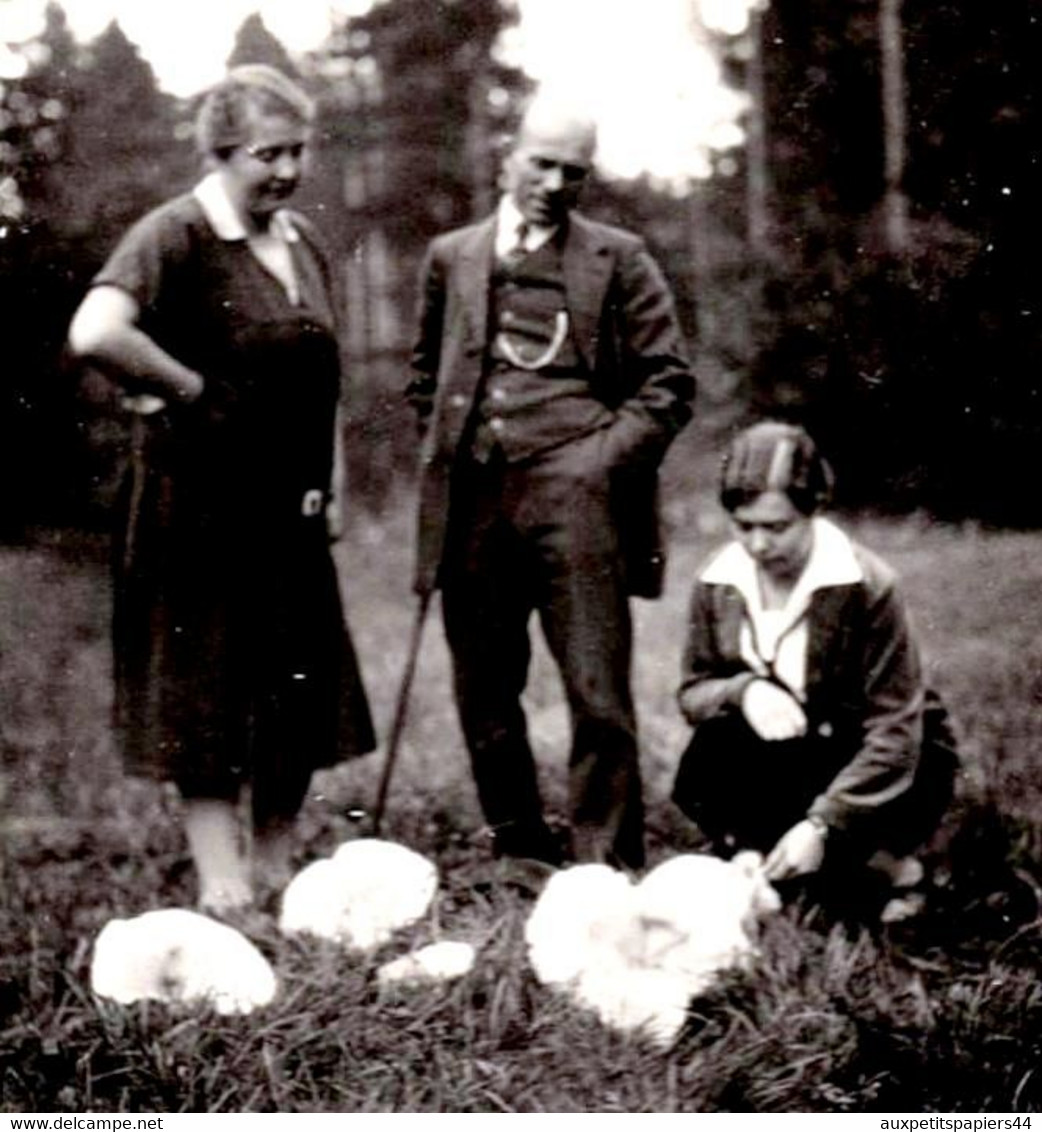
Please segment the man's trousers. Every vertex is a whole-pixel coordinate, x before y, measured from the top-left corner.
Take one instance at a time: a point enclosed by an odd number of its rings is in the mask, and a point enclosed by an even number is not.
[[[441,571],[444,622],[454,665],[455,695],[480,801],[498,854],[554,860],[560,850],[546,825],[521,701],[530,659],[528,621],[535,610],[563,680],[574,732],[569,767],[569,805],[575,858],[637,868],[643,864],[643,814],[635,715],[630,686],[632,627],[616,531],[610,511],[609,478],[602,461],[603,433],[595,433],[518,464],[507,464],[498,450],[487,465],[463,459],[453,481],[447,547]]]

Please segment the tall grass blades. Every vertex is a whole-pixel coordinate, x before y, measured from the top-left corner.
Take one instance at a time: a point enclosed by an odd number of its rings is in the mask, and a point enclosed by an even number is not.
[[[772,1111],[1038,1111],[1042,1106],[1042,908],[1042,711],[1042,559],[1039,535],[938,527],[909,519],[861,523],[858,533],[902,572],[933,676],[953,710],[968,762],[956,805],[932,853],[933,885],[924,915],[886,928],[828,925],[807,906],[791,906],[769,923],[756,965],[692,1003],[681,1037],[667,1050],[613,1032],[537,980],[527,966],[524,930],[533,895],[493,868],[453,711],[446,646],[433,627],[420,658],[411,716],[383,832],[437,861],[441,884],[429,914],[368,955],[307,936],[285,938],[263,917],[247,933],[278,972],[280,994],[247,1018],[150,1002],[124,1007],[93,997],[88,984],[93,943],[105,921],[195,900],[175,802],[160,785],[122,780],[109,733],[108,593],[103,547],[61,541],[0,551],[0,703],[3,881],[0,897],[0,1106],[5,1111],[338,1111],[565,1112]],[[672,702],[690,577],[715,534],[675,507],[674,521],[694,534],[675,545],[665,600],[638,606],[636,687],[641,715],[652,864],[699,841],[666,801],[685,733]],[[411,615],[407,563],[409,515],[393,510],[382,522],[361,516],[338,551],[345,601],[378,719],[388,720]],[[299,824],[295,864],[304,866],[364,830],[380,767],[375,756],[318,775]],[[564,812],[566,716],[553,666],[539,647],[527,696],[544,790],[552,816]],[[461,940],[478,950],[474,968],[451,983],[414,987],[382,986],[375,973],[386,960],[438,939]]]

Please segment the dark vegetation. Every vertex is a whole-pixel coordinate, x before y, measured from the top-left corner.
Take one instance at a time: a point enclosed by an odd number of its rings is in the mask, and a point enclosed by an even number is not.
[[[779,412],[808,422],[833,457],[847,503],[1030,527],[1041,518],[1038,493],[1019,489],[1033,480],[1042,425],[1040,401],[1038,227],[1033,215],[1042,173],[1036,64],[1042,35],[1042,2],[1027,0],[999,7],[905,1],[896,35],[885,36],[881,19],[893,0],[774,0],[746,35],[719,43],[733,83],[750,93],[749,128],[763,143],[719,156],[716,175],[679,198],[649,183],[599,182],[587,197],[589,211],[644,232],[671,279],[698,361],[704,411]],[[486,212],[493,198],[502,140],[528,80],[500,64],[492,48],[513,10],[498,0],[384,0],[367,15],[338,25],[320,50],[292,61],[256,15],[242,25],[231,61],[266,61],[294,70],[322,103],[314,170],[300,204],[317,219],[342,267],[355,477],[367,505],[379,511],[394,483],[411,473],[414,437],[399,407],[403,365],[410,341],[417,260],[431,234]],[[62,367],[61,348],[68,319],[90,277],[130,221],[196,176],[190,126],[194,105],[168,97],[116,23],[85,48],[72,39],[59,6],[53,6],[39,41],[14,45],[32,61],[25,78],[0,82],[0,295],[6,326],[0,443],[3,477],[20,483],[1,520],[12,538],[38,522],[97,522],[98,485],[111,483],[118,428],[107,386]],[[894,63],[904,83],[886,113],[882,83],[884,55]],[[888,152],[896,145],[903,158],[889,180],[884,176]]]

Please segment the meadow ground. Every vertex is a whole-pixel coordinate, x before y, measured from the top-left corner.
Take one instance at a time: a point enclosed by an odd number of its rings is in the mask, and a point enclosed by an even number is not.
[[[88,978],[92,941],[107,918],[194,899],[174,801],[160,786],[121,779],[109,735],[108,593],[103,546],[79,536],[52,536],[32,546],[0,549],[0,786],[3,820],[0,899],[0,1108],[4,1111],[544,1111],[579,1112],[758,1111],[1039,1111],[1042,1107],[1042,772],[1042,535],[939,526],[909,519],[857,521],[856,532],[901,570],[934,678],[951,705],[963,741],[966,767],[929,910],[917,920],[883,929],[823,929],[793,908],[769,923],[759,968],[693,1004],[687,1029],[668,1053],[614,1034],[538,985],[526,967],[521,933],[531,897],[494,883],[449,694],[447,658],[435,616],[422,650],[409,727],[383,833],[437,859],[443,883],[432,915],[386,951],[366,960],[260,928],[254,938],[278,968],[283,990],[275,1003],[247,1020],[145,1004],[125,1009],[92,998]],[[688,583],[696,562],[722,532],[711,509],[671,507],[676,532],[666,598],[638,606],[637,690],[643,733],[652,861],[698,841],[667,801],[672,773],[687,736],[673,702]],[[389,719],[413,610],[402,547],[409,544],[408,518],[397,508],[390,519],[357,518],[339,550],[348,613],[380,726]],[[297,851],[302,864],[366,828],[348,815],[371,804],[380,768],[379,754],[317,777],[301,821]],[[441,937],[468,939],[481,948],[477,969],[450,987],[396,995],[376,990],[375,965],[407,944]],[[562,811],[565,717],[555,676],[544,652],[537,649],[528,701],[550,811]]]

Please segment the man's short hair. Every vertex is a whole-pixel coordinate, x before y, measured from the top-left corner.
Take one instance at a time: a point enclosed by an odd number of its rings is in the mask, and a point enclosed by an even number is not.
[[[526,133],[541,131],[553,133],[568,132],[584,138],[592,161],[597,142],[597,125],[592,115],[572,98],[546,90],[540,90],[533,95],[523,107],[514,141],[514,146],[519,145]]]

